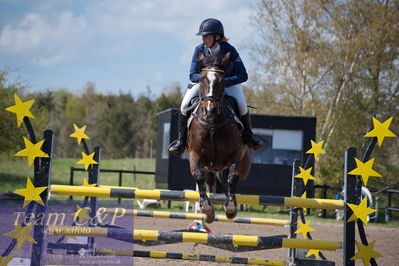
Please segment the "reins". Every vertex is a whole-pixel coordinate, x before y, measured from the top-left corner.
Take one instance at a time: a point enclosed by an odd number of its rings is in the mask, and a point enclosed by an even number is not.
[[[199,125],[209,131],[210,135],[211,158],[210,162],[212,166],[214,156],[214,135],[216,131],[224,126],[232,120],[234,121],[234,114],[227,104],[223,101],[223,97],[219,97],[217,98],[221,98],[221,108],[226,107],[228,115],[222,122],[218,123],[210,123],[203,120],[197,115],[195,111],[193,113],[192,111],[192,116],[198,121]],[[200,100],[195,104],[198,106],[202,100]],[[211,96],[206,96],[209,97],[213,97]]]

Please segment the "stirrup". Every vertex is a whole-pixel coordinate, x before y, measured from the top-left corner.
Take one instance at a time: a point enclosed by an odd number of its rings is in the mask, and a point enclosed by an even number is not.
[[[171,143],[168,148],[168,151],[173,154],[176,155],[180,155],[184,152],[186,144],[185,146],[179,139],[177,139]]]

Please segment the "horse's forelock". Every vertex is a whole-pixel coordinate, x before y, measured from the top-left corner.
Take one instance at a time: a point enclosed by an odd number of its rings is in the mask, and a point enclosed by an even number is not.
[[[207,56],[206,54],[202,60],[200,60],[200,68],[208,67],[212,67],[214,66],[222,69],[222,63],[221,65],[222,58],[217,57],[208,54]]]

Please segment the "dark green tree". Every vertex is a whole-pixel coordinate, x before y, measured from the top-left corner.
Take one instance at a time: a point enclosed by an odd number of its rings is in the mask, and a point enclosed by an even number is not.
[[[27,86],[27,85],[22,82],[18,80],[11,82],[7,79],[10,72],[6,70],[2,70],[0,73],[0,141],[0,152],[3,156],[12,157],[17,150],[23,147],[22,136],[26,136],[26,130],[23,122],[19,128],[17,126],[17,122],[15,114],[6,111],[5,108],[15,105],[14,98],[14,92],[20,97],[22,101],[28,101],[23,97],[23,93]]]

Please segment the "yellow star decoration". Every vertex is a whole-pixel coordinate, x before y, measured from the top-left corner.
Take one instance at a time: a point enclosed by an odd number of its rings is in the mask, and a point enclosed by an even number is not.
[[[34,201],[38,203],[43,206],[44,206],[44,204],[40,195],[43,191],[47,189],[47,187],[35,187],[32,182],[30,178],[28,176],[27,181],[26,188],[24,189],[18,189],[13,192],[24,197],[24,203],[23,207],[25,208],[31,201]]]
[[[363,259],[362,260],[365,266],[368,266],[371,258],[383,257],[384,256],[374,250],[375,240],[367,245],[364,245],[360,242],[356,241],[356,245],[359,251],[359,252],[355,254],[356,255],[351,258],[351,260]]]
[[[320,257],[319,252],[320,254],[320,250],[312,249],[310,249],[306,256],[306,257],[310,257],[310,256],[314,255],[316,259],[319,259]]]
[[[82,139],[89,139],[89,138],[84,132],[86,129],[86,125],[81,128],[80,128],[75,124],[73,124],[75,132],[70,135],[70,137],[76,138],[78,142],[78,144],[80,144]]]
[[[307,239],[307,234],[308,232],[312,232],[315,231],[314,229],[310,227],[310,224],[311,220],[309,220],[309,221],[305,223],[305,224],[299,221],[298,220],[299,229],[294,233],[297,234],[301,233],[303,235],[304,239]]]
[[[26,148],[16,153],[15,156],[23,156],[28,157],[28,163],[30,167],[33,163],[36,157],[42,157],[46,158],[49,157],[48,155],[41,150],[41,148],[44,142],[44,140],[41,141],[35,144],[34,144],[27,139],[28,138],[23,137],[25,145]]]
[[[307,198],[307,192],[305,191],[300,198],[305,199]],[[306,209],[308,208],[303,208],[304,211],[308,210]]]
[[[86,178],[84,178],[83,182],[83,186],[88,187],[96,187],[97,184],[89,184]]]
[[[375,177],[382,177],[380,174],[372,169],[373,164],[375,159],[373,158],[368,161],[364,163],[360,160],[356,158],[355,159],[355,163],[356,161],[357,168],[356,168],[347,174],[356,175],[360,175],[362,179],[365,186],[367,186],[368,180],[370,176]]]
[[[353,221],[358,218],[366,225],[368,225],[367,218],[368,215],[377,211],[375,209],[367,208],[367,200],[368,200],[367,196],[366,196],[359,205],[351,204],[347,203],[351,210],[352,208],[353,213],[347,222],[349,222]]]
[[[88,214],[89,210],[90,212],[90,207],[86,207],[82,208],[78,205],[77,206],[77,210],[74,214],[74,218],[75,217],[79,218],[79,222],[82,224],[85,219],[90,220],[91,218]]]
[[[77,162],[76,164],[83,164],[85,167],[86,172],[90,164],[98,164],[93,158],[95,153],[94,152],[89,155],[88,155],[83,152],[82,151],[82,155],[83,159]]]
[[[5,110],[16,114],[17,116],[17,123],[18,127],[20,126],[25,116],[27,117],[34,118],[33,114],[30,111],[30,109],[34,102],[34,100],[31,100],[26,102],[22,102],[18,95],[14,93],[14,95],[15,105],[7,108]]]
[[[314,178],[311,174],[312,167],[311,167],[307,169],[305,169],[301,167],[299,167],[300,171],[301,172],[294,177],[301,178],[302,178],[304,182],[305,186],[306,185],[308,180],[311,179],[311,180],[315,180],[315,176]]]
[[[0,266],[7,266],[8,264],[15,256],[0,256]]]
[[[321,154],[325,154],[325,152],[322,148],[322,146],[324,142],[325,141],[320,141],[319,143],[315,143],[312,139],[311,142],[311,146],[313,147],[306,152],[306,153],[310,154],[314,154],[315,159],[317,159],[318,155]]]
[[[14,231],[4,234],[4,236],[7,236],[13,238],[17,240],[17,245],[18,249],[20,249],[26,240],[27,241],[32,243],[36,243],[36,241],[31,237],[30,232],[33,227],[34,224],[33,223],[23,227],[21,225],[17,224]]]
[[[374,129],[366,134],[365,137],[377,137],[379,147],[381,146],[383,141],[385,137],[396,137],[396,136],[393,132],[389,130],[389,127],[392,121],[393,117],[392,117],[388,119],[384,122],[382,123],[378,120],[373,117],[373,121]]]

